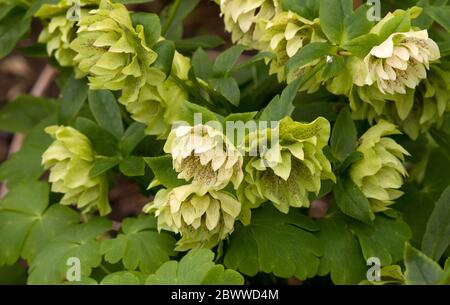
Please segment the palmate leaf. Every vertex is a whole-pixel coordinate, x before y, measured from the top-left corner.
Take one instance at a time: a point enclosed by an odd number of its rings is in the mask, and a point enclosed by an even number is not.
[[[15,185],[23,181],[32,181],[37,179],[43,174],[44,170],[41,164],[41,157],[43,153],[48,147],[52,140],[50,136],[43,131],[45,127],[56,123],[56,115],[52,115],[36,125],[26,136],[21,150],[11,156],[9,160],[7,160],[0,165],[0,180],[7,182],[9,188],[11,188]]]
[[[244,278],[237,272],[230,269],[226,269],[221,265],[217,265],[213,262],[214,254],[212,251],[205,249],[199,249],[197,250],[192,250],[182,258],[179,262],[175,261],[170,261],[163,264],[155,273],[150,275],[146,280],[146,284],[173,285],[187,284],[192,285],[196,285],[205,284],[209,285],[216,284],[223,284],[242,285],[244,282]]]
[[[33,260],[37,252],[42,248],[59,233],[68,229],[75,224],[79,222],[79,217],[76,212],[65,206],[55,205],[48,207],[49,189],[48,184],[43,182],[28,182],[19,184],[9,191],[5,198],[0,201],[0,242],[2,245],[0,248],[0,265],[7,264],[13,264],[20,256],[28,260]]]
[[[74,226],[67,230],[63,231],[53,239],[36,255],[35,259],[31,262],[29,270],[28,284],[56,284],[65,282],[67,273],[69,266],[67,264],[69,258],[74,257],[80,260],[81,277],[86,277],[90,275],[92,268],[99,266],[102,260],[102,256],[100,250],[100,244],[96,238],[101,234],[111,229],[111,222],[104,218],[95,218],[86,223]]]
[[[10,102],[0,109],[0,130],[15,132],[27,133],[33,130],[35,126],[55,112],[57,108],[57,100],[40,98],[28,95],[22,95]]]
[[[376,257],[380,259],[382,267],[396,262],[401,259],[405,242],[409,240],[411,236],[411,232],[408,226],[400,217],[392,218],[382,215],[378,215],[372,225],[367,225],[347,217],[340,213],[334,212],[330,216],[319,221],[320,230],[317,235],[321,242],[324,249],[324,254],[321,261],[318,275],[325,275],[329,273],[334,284],[356,284],[360,282],[365,278],[368,268],[365,264],[370,257]]]
[[[287,278],[295,276],[300,279],[310,278],[317,274],[319,263],[319,258],[322,254],[320,242],[310,231],[315,231],[319,229],[312,219],[294,211],[287,215],[281,213],[268,204],[260,210],[253,213],[251,224],[247,226],[238,226],[231,236],[225,251],[224,264],[228,267],[239,271],[250,276],[254,276],[260,271],[267,273],[272,273],[276,276]]]
[[[131,270],[135,270],[139,268],[139,270],[148,274],[154,272],[157,268],[170,259],[175,253],[173,250],[175,245],[175,240],[173,236],[166,232],[157,233],[155,217],[146,215],[135,218],[128,218],[123,221],[122,226],[122,232],[116,238],[103,241],[101,247],[101,251],[105,256],[105,260],[114,264],[121,260],[126,269]]]

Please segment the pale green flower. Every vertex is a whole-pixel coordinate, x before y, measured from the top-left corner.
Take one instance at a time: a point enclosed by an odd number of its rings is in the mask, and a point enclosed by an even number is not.
[[[290,207],[308,207],[310,202],[308,197],[310,193],[318,193],[321,187],[321,180],[330,179],[334,181],[335,177],[332,171],[330,163],[323,153],[323,148],[327,145],[330,134],[330,124],[326,119],[321,117],[308,124],[296,122],[286,116],[274,130],[268,130],[248,135],[249,151],[253,151],[255,145],[260,146],[262,140],[267,143],[268,139],[272,143],[271,148],[259,149],[258,156],[252,157],[245,166],[245,175],[244,182],[238,191],[238,197],[245,206],[253,208],[265,201],[271,201],[277,209],[284,213],[288,212]],[[277,140],[272,140],[278,134]]]
[[[35,16],[43,20],[47,21],[43,29],[38,38],[38,42],[46,44],[47,53],[50,56],[54,55],[60,65],[66,67],[74,66],[73,59],[77,53],[70,48],[70,44],[76,35],[76,20],[67,17],[70,7],[75,9],[76,1],[68,0],[62,0],[55,4],[43,4],[35,14]],[[77,13],[81,15],[87,15],[88,10],[83,7],[91,5],[96,5],[100,1],[94,0],[83,0],[78,2],[79,5]]]
[[[177,187],[173,189],[161,189],[156,195],[153,202],[144,207],[144,211],[148,213],[153,212],[157,218],[158,226],[158,230],[165,230],[180,234],[181,238],[177,243],[176,250],[183,251],[195,248],[211,248],[215,246],[233,232],[235,221],[241,210],[241,205],[232,194],[221,191],[211,191],[207,193],[197,193],[197,186],[189,184]]]
[[[242,164],[243,166],[243,157],[233,144],[229,141],[223,133],[207,125],[199,124],[194,126],[180,126],[173,129],[169,135],[164,147],[164,151],[171,154],[173,161],[173,167],[179,173],[178,178],[190,181],[197,186],[199,193],[204,193],[209,190],[219,190],[227,186],[230,181],[236,190],[243,179]]]
[[[52,184],[51,188],[53,192],[63,193],[64,195],[60,203],[66,205],[74,204],[84,212],[89,212],[98,209],[101,215],[105,215],[110,212],[110,208],[108,198],[108,187],[105,175],[100,175],[93,178],[89,177],[89,173],[94,164],[96,156],[87,137],[72,127],[60,126],[50,126],[45,129],[55,140],[44,153],[42,157],[42,163],[46,169],[50,170],[49,180]]]
[[[288,60],[292,57],[305,45],[312,42],[324,41],[319,29],[319,21],[318,19],[311,21],[296,14],[290,11],[288,12],[281,12],[275,15],[274,18],[267,22],[264,33],[260,39],[267,44],[263,49],[271,51],[277,55],[275,59],[270,60],[270,74],[276,73],[279,81],[283,81],[286,79],[284,68]]]
[[[87,16],[83,16],[78,23],[77,37],[71,42],[70,46],[77,54],[74,59],[79,69],[88,75],[91,89],[122,90],[121,102],[125,104],[130,101],[135,101],[138,97],[140,89],[146,84],[157,85],[165,78],[164,72],[149,66],[157,59],[157,54],[151,49],[146,44],[143,26],[139,24],[133,27],[129,12],[123,4],[111,3],[106,0],[102,0],[98,9],[91,10]]]
[[[404,160],[404,156],[409,154],[405,149],[388,136],[400,133],[394,124],[382,120],[367,131],[361,136],[357,150],[363,154],[363,158],[351,165],[350,172],[351,178],[369,200],[372,212],[379,212],[387,210],[389,205],[393,204],[396,199],[400,197],[404,193],[399,190],[403,184],[403,178],[407,176],[407,172],[403,164]]]
[[[416,139],[420,133],[426,132],[430,127],[441,123],[445,112],[450,111],[450,97],[448,93],[450,89],[450,73],[436,65],[431,65],[427,79],[425,79],[414,89],[407,88],[405,94],[383,94],[374,86],[357,87],[353,88],[353,92],[350,96],[350,105],[354,113],[354,118],[359,119],[368,119],[370,122],[377,121],[383,118],[396,123],[411,139]]]
[[[406,88],[415,89],[421,80],[427,77],[426,69],[429,69],[429,63],[438,60],[440,56],[439,46],[428,36],[427,30],[421,31],[413,31],[402,33],[393,33],[381,44],[372,48],[370,52],[364,59],[368,72],[363,85],[371,85],[375,84],[382,93],[396,94],[394,93],[406,94]]]
[[[279,4],[279,0],[220,0],[220,7],[226,30],[231,33],[233,42],[237,42],[255,49],[259,49],[260,39],[264,32],[265,21],[272,19],[278,10]]]
[[[174,76],[183,81],[187,81],[189,71],[191,66],[189,58],[186,57],[177,52],[175,52],[172,68],[172,73],[165,81],[163,75],[153,84],[147,83],[142,87],[136,100],[124,103],[127,110],[131,115],[133,119],[147,125],[145,133],[153,135],[157,135],[162,137],[167,136],[171,126],[176,117],[174,113],[178,112],[180,108],[180,104],[188,99],[188,93],[174,81]]]

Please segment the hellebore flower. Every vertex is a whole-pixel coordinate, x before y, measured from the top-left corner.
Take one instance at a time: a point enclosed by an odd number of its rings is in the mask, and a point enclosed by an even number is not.
[[[153,202],[144,207],[144,211],[148,213],[153,212],[157,218],[158,226],[158,230],[165,230],[180,234],[181,238],[177,243],[176,251],[183,251],[195,248],[211,248],[215,246],[233,232],[235,221],[241,210],[241,205],[232,194],[221,191],[211,191],[207,193],[197,192],[198,186],[190,184],[177,187],[173,189],[161,189],[156,195]]]
[[[410,155],[405,149],[388,136],[400,133],[394,124],[382,120],[367,131],[361,136],[357,150],[363,154],[363,158],[357,162],[353,163],[350,169],[350,177],[369,200],[372,212],[380,212],[385,210],[398,198],[404,193],[398,190],[402,186],[404,177],[408,175],[403,163],[405,155]]]
[[[433,40],[429,38],[426,30],[421,31],[413,31],[402,33],[393,33],[381,44],[372,48],[370,52],[364,60],[368,70],[368,74],[365,81],[366,85],[376,84],[377,88],[383,93],[393,94],[395,93],[406,94],[406,88],[415,89],[420,81],[427,77],[427,71],[430,62],[440,59],[440,52],[438,46]]]
[[[157,85],[166,77],[162,71],[150,66],[157,59],[157,54],[151,49],[146,44],[143,26],[139,24],[134,28],[129,13],[124,5],[117,3],[112,3],[102,0],[98,9],[91,10],[88,15],[82,17],[78,23],[77,37],[71,42],[70,46],[77,54],[74,59],[79,69],[88,75],[91,89],[123,90],[120,101],[125,104],[138,98],[139,90],[147,83]]]
[[[236,190],[243,179],[242,164],[243,166],[243,157],[233,144],[229,141],[223,133],[207,125],[199,124],[194,126],[180,126],[173,129],[169,135],[163,150],[172,155],[174,169],[179,173],[178,178],[190,181],[199,188],[198,193],[204,193],[209,190],[219,190],[227,186],[230,180]]]
[[[50,169],[49,180],[52,184],[51,188],[53,192],[63,193],[64,195],[60,202],[61,204],[66,205],[74,204],[84,212],[89,212],[98,209],[101,215],[105,215],[110,212],[110,208],[108,200],[108,188],[105,174],[90,178],[89,173],[94,164],[96,156],[87,137],[72,127],[60,126],[50,126],[45,129],[55,140],[44,153],[42,157],[42,163],[45,169]]]
[[[47,53],[50,56],[54,55],[56,59],[61,66],[68,67],[75,65],[73,59],[76,55],[76,52],[71,49],[70,46],[71,41],[75,38],[77,18],[81,18],[81,15],[86,15],[88,11],[85,6],[98,4],[99,1],[95,0],[82,0],[77,4],[71,0],[62,0],[55,4],[43,4],[35,14],[36,17],[44,20],[48,20],[38,38],[38,42],[46,44]],[[70,8],[74,8],[74,12],[81,14],[78,16],[73,16],[70,18],[67,16]],[[75,6],[79,4],[79,8]],[[77,74],[81,74],[78,70]]]
[[[271,139],[272,146],[259,152],[258,156],[252,157],[245,166],[245,176],[244,181],[237,193],[238,197],[245,207],[253,208],[265,201],[271,201],[277,209],[284,213],[288,212],[290,207],[308,207],[310,203],[308,196],[310,192],[318,193],[321,187],[321,180],[328,179],[335,180],[330,163],[323,153],[323,148],[327,145],[330,133],[330,124],[326,119],[321,117],[308,124],[301,123],[293,121],[290,117],[283,118],[277,127],[278,131],[274,130],[266,130],[258,134],[254,133],[249,135],[249,148],[251,152],[255,145],[260,145],[260,141],[267,141],[266,134],[270,139],[278,132],[278,140],[274,141]]]
[[[271,20],[265,25],[265,32],[262,37],[261,40],[267,44],[264,49],[272,51],[276,55],[275,59],[271,60],[270,73],[276,73],[280,82],[285,80],[285,73],[284,68],[288,60],[292,57],[305,45],[311,42],[320,41],[324,40],[317,34],[318,24],[318,19],[313,22],[290,11],[288,12],[280,12]]]
[[[220,0],[220,8],[224,21],[226,30],[231,33],[233,42],[238,42],[244,45],[257,49],[260,42],[260,39],[264,32],[264,21],[267,21],[273,18],[277,11],[279,5],[278,0]]]

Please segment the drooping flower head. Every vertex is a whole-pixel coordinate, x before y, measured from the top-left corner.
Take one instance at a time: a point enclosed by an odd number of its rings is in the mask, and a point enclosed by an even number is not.
[[[171,75],[165,80],[161,79],[160,83],[155,85],[149,84],[145,84],[139,92],[137,100],[124,103],[127,110],[131,115],[133,119],[146,125],[147,127],[145,131],[148,134],[164,137],[170,132],[170,128],[176,117],[175,113],[179,111],[181,103],[188,99],[188,95],[186,91],[175,82],[174,76],[183,81],[188,80],[188,73],[191,65],[189,59],[175,51],[172,67]]]
[[[429,38],[427,30],[421,31],[413,31],[402,33],[393,33],[381,44],[372,48],[370,52],[364,60],[368,70],[368,74],[364,84],[369,85],[376,84],[377,88],[383,93],[396,94],[394,93],[406,94],[406,88],[415,89],[420,81],[426,78],[427,74],[426,70],[429,69],[429,63],[440,59],[440,52],[438,46],[433,40]]]
[[[409,154],[405,149],[388,136],[400,133],[394,124],[382,120],[367,131],[361,136],[357,150],[363,154],[363,158],[357,162],[353,163],[350,169],[350,177],[369,200],[372,212],[378,212],[387,210],[392,203],[404,193],[399,190],[403,183],[403,179],[407,174],[406,170],[403,164],[404,156]]]
[[[73,59],[77,53],[71,49],[70,46],[71,41],[75,38],[76,24],[81,15],[86,15],[89,9],[85,8],[91,5],[97,5],[100,0],[81,0],[77,1],[69,0],[61,0],[55,4],[43,4],[35,14],[35,16],[43,20],[47,21],[42,31],[39,36],[38,41],[46,44],[47,52],[49,56],[54,56],[60,65],[66,67],[74,66]],[[72,9],[74,16],[68,16]]]
[[[260,140],[266,141],[263,134],[270,134],[270,138],[278,133],[278,141],[269,148],[259,152],[259,155],[251,158],[245,168],[245,181],[237,192],[240,200],[253,208],[265,201],[270,201],[282,212],[287,213],[290,207],[308,207],[310,202],[308,197],[309,193],[318,193],[321,187],[321,179],[335,179],[330,163],[323,153],[323,148],[327,145],[330,133],[330,123],[325,119],[320,117],[311,123],[305,124],[293,121],[290,117],[286,117],[276,126],[277,131],[269,131],[257,134],[249,134],[249,142],[258,145]],[[251,144],[250,150],[254,149]],[[252,138],[258,139],[254,142]]]
[[[176,250],[181,251],[197,248],[211,248],[217,245],[219,241],[224,239],[233,231],[235,221],[241,210],[241,205],[232,194],[221,191],[212,191],[205,193],[197,193],[197,186],[191,184],[177,187],[173,189],[162,189],[157,193],[153,202],[147,205],[144,209],[145,212],[153,212],[157,218],[158,224],[158,230],[167,230],[181,235],[181,239],[177,242],[177,246]]]
[[[157,55],[146,43],[143,26],[139,24],[134,27],[129,13],[124,5],[117,3],[112,3],[106,0],[102,0],[98,9],[91,10],[87,16],[83,16],[78,23],[77,37],[71,42],[70,46],[77,54],[74,59],[79,69],[89,75],[89,81],[92,89],[122,90],[121,102],[125,103],[136,100],[140,89],[147,83],[154,85],[160,84],[165,78],[164,72],[149,66],[157,59]]]
[[[355,119],[367,119],[371,122],[383,119],[396,123],[410,138],[415,139],[422,133],[427,131],[431,127],[440,124],[443,119],[444,113],[450,111],[450,96],[447,94],[450,89],[450,73],[436,64],[432,64],[428,73],[428,77],[421,82],[415,89],[407,89],[405,94],[383,94],[376,87],[370,86],[353,88],[354,92],[350,97],[350,104],[353,111],[353,115]]]
[[[273,18],[278,9],[279,4],[279,0],[220,0],[220,7],[223,17],[225,25],[225,29],[232,34],[232,41],[257,49],[260,42],[260,39],[264,32],[264,21],[267,21]]]
[[[63,193],[64,195],[60,203],[66,205],[74,204],[84,212],[88,212],[99,209],[101,215],[105,215],[110,212],[110,208],[108,200],[108,189],[106,177],[102,175],[91,178],[89,173],[94,164],[96,156],[87,137],[72,127],[60,126],[50,126],[45,129],[55,140],[44,153],[42,157],[42,163],[45,169],[49,169],[50,173],[49,180],[52,184],[51,188],[53,192]]]
[[[264,33],[261,39],[267,44],[264,49],[269,50],[275,53],[276,57],[275,59],[271,60],[270,69],[270,73],[276,73],[280,82],[285,80],[285,73],[284,68],[288,60],[292,57],[305,45],[311,42],[323,41],[319,32],[318,19],[311,21],[296,14],[290,11],[286,12],[281,12],[275,15],[274,18],[267,22]]]
[[[173,129],[169,135],[164,147],[164,151],[171,154],[173,161],[173,167],[179,173],[178,178],[190,181],[198,187],[199,193],[204,193],[208,190],[220,190],[232,182],[236,190],[243,179],[243,174],[242,170],[243,158],[241,154],[222,132],[208,125],[198,124],[194,126],[179,126]]]

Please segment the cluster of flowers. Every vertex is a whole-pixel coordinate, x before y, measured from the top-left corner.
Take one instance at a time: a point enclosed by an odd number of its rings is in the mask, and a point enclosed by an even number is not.
[[[175,52],[172,71],[168,76],[153,66],[157,56],[141,25],[134,25],[129,13],[123,5],[102,1],[81,1],[80,20],[74,21],[65,17],[71,2],[62,0],[57,4],[43,6],[36,14],[49,22],[39,38],[62,66],[72,66],[79,77],[87,76],[92,89],[121,90],[121,101],[135,120],[147,124],[147,132],[167,138],[163,152],[170,154],[174,168],[183,184],[177,187],[160,189],[152,202],[145,207],[143,211],[154,213],[158,220],[158,228],[181,234],[176,250],[215,246],[233,232],[236,220],[248,225],[252,210],[269,201],[280,211],[287,214],[291,207],[309,207],[312,193],[318,194],[322,186],[322,180],[336,180],[332,167],[324,152],[330,136],[330,123],[324,118],[320,117],[310,123],[299,123],[286,116],[275,126],[250,131],[240,143],[235,143],[215,127],[206,124],[182,125],[169,129],[171,122],[166,119],[165,113],[169,107],[177,107],[185,98],[185,93],[172,78],[186,79],[190,67],[189,60]],[[66,126],[52,126],[45,129],[55,140],[43,155],[42,163],[49,171],[53,191],[63,193],[62,204],[75,204],[84,212],[99,210],[102,216],[110,212],[106,173],[93,177],[89,175],[95,161],[102,157],[95,152],[88,138],[77,130]],[[245,5],[236,5],[240,1],[224,0],[222,4],[227,28],[232,31],[234,40],[267,42],[277,56],[271,64],[271,70],[282,78],[285,62],[305,44],[317,39],[324,39],[317,20],[309,21],[291,12],[280,12],[276,2],[264,0],[245,1]],[[361,137],[357,149],[364,157],[350,167],[351,178],[370,201],[373,213],[385,210],[402,194],[399,190],[406,172],[402,162],[407,152],[388,136],[399,133],[394,124],[381,120]],[[385,86],[381,89],[387,91],[390,83],[387,79],[378,83],[373,79],[371,86]],[[382,59],[382,64],[368,57],[367,64],[381,66],[393,60]],[[394,53],[404,59],[403,49]],[[418,50],[423,62],[426,54]],[[317,85],[312,82],[309,87],[312,91]],[[386,74],[393,72],[384,68]],[[158,186],[158,180],[151,183]]]
[[[68,18],[67,13],[73,5],[72,0],[62,0],[56,4],[45,4],[37,11],[36,16],[46,21],[46,25],[40,36],[39,41],[46,44],[49,55],[53,55],[61,66],[74,67],[77,77],[88,76],[90,89],[107,89],[122,92],[118,102],[123,104],[134,120],[147,125],[146,133],[160,136],[168,133],[171,123],[167,108],[171,107],[175,108],[186,99],[187,94],[181,87],[176,84],[175,78],[187,80],[190,64],[190,60],[179,53],[175,51],[171,72],[167,75],[159,69],[153,66],[157,58],[157,53],[151,48],[156,44],[165,39],[158,37],[152,41],[148,41],[151,35],[145,35],[143,26],[139,24],[133,24],[130,13],[124,5],[106,0],[80,0],[80,7],[79,15],[74,18]]]
[[[408,31],[393,33],[381,44],[372,48],[364,58],[354,56],[344,48],[333,55],[343,57],[346,67],[344,74],[330,79],[322,79],[321,73],[316,73],[299,89],[314,93],[323,83],[331,93],[347,95],[350,99],[350,104],[356,119],[367,119],[371,122],[385,119],[396,123],[413,139],[433,125],[441,122],[444,112],[450,111],[450,98],[446,93],[450,88],[450,72],[439,65],[440,52],[436,43],[428,37],[427,31],[411,27]],[[273,52],[275,56],[270,62],[270,72],[277,74],[279,80],[289,82],[299,75],[305,75],[324,59],[317,59],[301,67],[292,75],[286,75],[285,65],[305,44],[328,41],[322,31],[319,19],[309,20],[291,11],[283,11],[280,0],[220,0],[219,2],[226,29],[231,32],[233,40],[250,48]],[[378,35],[385,24],[397,15],[406,13],[400,10],[389,14],[373,27],[370,33]],[[414,13],[410,13],[414,19]]]

